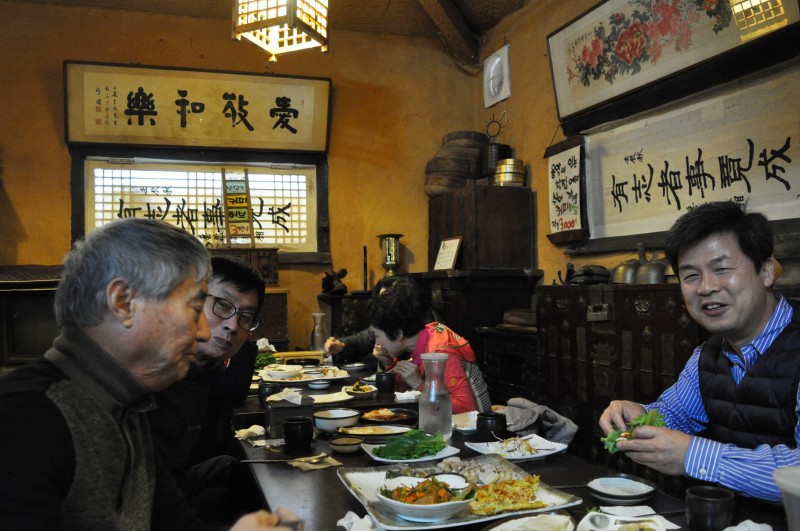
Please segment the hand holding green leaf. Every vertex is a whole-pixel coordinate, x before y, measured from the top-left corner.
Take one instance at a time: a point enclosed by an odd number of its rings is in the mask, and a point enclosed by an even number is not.
[[[618,451],[617,444],[618,440],[626,440],[630,438],[635,428],[648,425],[661,427],[665,426],[663,417],[658,410],[652,409],[644,414],[628,422],[624,429],[618,429],[601,438],[607,451],[612,454]]]

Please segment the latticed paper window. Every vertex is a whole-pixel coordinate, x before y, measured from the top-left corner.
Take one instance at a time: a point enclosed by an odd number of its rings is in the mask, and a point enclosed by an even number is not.
[[[740,32],[742,40],[746,41],[763,34],[771,32],[788,24],[788,19],[783,4],[783,0],[730,0],[734,19]]]
[[[91,159],[86,165],[85,192],[85,232],[121,217],[136,217],[158,219],[178,226],[194,234],[208,247],[227,247],[222,171],[247,171],[253,216],[254,247],[276,247],[285,252],[317,252],[316,225],[316,169],[312,166],[275,167],[179,164],[117,163]]]

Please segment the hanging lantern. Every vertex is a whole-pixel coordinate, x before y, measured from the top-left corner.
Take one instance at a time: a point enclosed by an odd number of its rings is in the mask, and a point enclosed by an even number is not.
[[[271,54],[270,61],[276,61],[276,54],[303,50],[319,46],[323,52],[327,51],[328,37],[327,31],[328,11],[328,0],[233,0],[233,38],[240,40],[244,38]]]

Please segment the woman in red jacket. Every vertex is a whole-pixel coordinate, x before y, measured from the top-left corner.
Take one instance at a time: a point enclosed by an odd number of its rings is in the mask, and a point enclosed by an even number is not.
[[[444,377],[452,399],[453,414],[479,410],[479,402],[488,402],[488,395],[477,400],[464,366],[475,363],[475,355],[467,340],[463,338],[443,324],[435,322],[427,323],[425,317],[428,311],[428,305],[422,288],[410,277],[401,277],[390,287],[370,301],[370,328],[375,336],[376,342],[383,350],[377,349],[375,355],[383,371],[390,371],[398,375],[398,389],[423,389],[425,374],[420,354],[431,352],[442,352],[448,354]]]

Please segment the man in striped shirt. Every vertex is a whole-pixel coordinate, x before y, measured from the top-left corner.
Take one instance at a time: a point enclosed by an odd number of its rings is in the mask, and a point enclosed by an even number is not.
[[[799,393],[800,369],[800,318],[793,303],[772,291],[776,275],[772,232],[764,215],[748,212],[733,202],[717,202],[700,205],[677,220],[667,234],[665,252],[678,276],[686,308],[695,321],[712,335],[694,351],[675,384],[663,392],[655,403],[644,405],[629,401],[612,401],[599,420],[605,434],[654,408],[663,414],[667,427],[638,427],[628,440],[620,440],[616,446],[634,461],[670,475],[682,475],[726,486],[746,496],[774,502],[782,500],[780,492],[773,479],[773,472],[780,467],[800,465]]]

